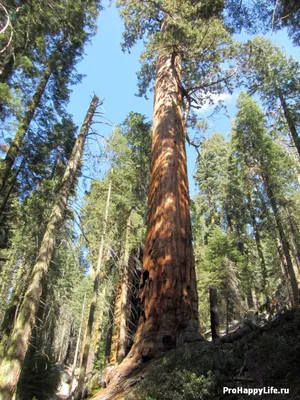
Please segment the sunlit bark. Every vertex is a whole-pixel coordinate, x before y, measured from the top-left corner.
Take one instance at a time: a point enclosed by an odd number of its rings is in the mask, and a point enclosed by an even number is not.
[[[185,131],[182,115],[182,99],[180,83],[180,59],[178,54],[174,51],[170,56],[159,56],[157,64],[154,105],[152,153],[150,187],[148,199],[149,209],[146,240],[143,263],[144,269],[142,275],[140,289],[140,298],[142,305],[142,311],[133,347],[130,353],[145,360],[153,357],[160,351],[168,350],[189,341],[200,339],[198,316],[198,301],[192,243],[192,239],[185,145]]]

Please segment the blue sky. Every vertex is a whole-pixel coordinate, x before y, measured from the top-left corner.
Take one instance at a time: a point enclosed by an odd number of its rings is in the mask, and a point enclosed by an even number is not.
[[[78,66],[78,71],[86,76],[80,85],[74,87],[68,111],[74,116],[75,123],[80,126],[82,122],[90,101],[92,94],[96,93],[104,102],[105,116],[115,124],[121,123],[131,111],[143,113],[150,121],[152,118],[153,96],[149,95],[149,100],[135,96],[137,92],[137,81],[136,72],[140,69],[139,56],[143,49],[142,43],[138,43],[129,54],[122,52],[120,45],[122,38],[123,25],[114,6],[104,8],[100,14],[98,22],[98,33],[86,48],[84,59]],[[207,133],[208,137],[214,132],[219,132],[227,135],[230,131],[230,120],[236,112],[235,103],[238,95],[237,91],[232,96],[226,95],[225,102],[230,119],[223,114],[214,116],[210,123],[210,128]],[[271,39],[278,45],[282,46],[287,53],[299,59],[299,49],[293,47],[284,30],[274,34],[270,33],[266,36]],[[195,189],[192,177],[195,169],[196,151],[187,145],[188,167],[191,197],[194,193]],[[108,137],[113,129],[106,125],[96,125],[99,132]],[[211,114],[212,108],[207,108],[201,112],[201,117]],[[237,35],[238,40],[245,40],[250,36],[242,35]],[[106,170],[105,165],[101,164],[99,169]]]

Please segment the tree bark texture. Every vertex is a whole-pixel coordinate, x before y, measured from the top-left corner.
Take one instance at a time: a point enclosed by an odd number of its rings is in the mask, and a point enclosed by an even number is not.
[[[90,306],[88,322],[83,355],[78,384],[76,391],[75,399],[78,400],[82,399],[84,388],[84,383],[89,355],[92,338],[92,333],[98,296],[98,292],[99,290],[101,273],[103,257],[104,243],[106,232],[107,220],[110,200],[111,190],[111,179],[109,184],[106,204],[103,223],[103,230],[101,236],[96,269],[93,291],[92,300]]]
[[[185,131],[182,115],[182,99],[180,81],[180,62],[179,55],[174,52],[168,56],[160,56],[157,63],[155,90],[150,188],[148,199],[149,208],[146,241],[143,262],[143,271],[141,279],[139,295],[142,307],[138,328],[130,355],[146,360],[153,357],[160,351],[168,350],[187,342],[202,338],[199,332],[198,309],[198,302],[192,240],[185,145]]]
[[[41,245],[37,259],[31,275],[31,279],[12,332],[7,348],[7,352],[0,366],[0,392],[2,396],[2,400],[11,400],[15,391],[25,357],[29,344],[42,292],[42,281],[48,272],[52,256],[54,252],[58,231],[63,221],[70,193],[74,185],[81,159],[86,138],[95,112],[99,101],[96,95],[92,100],[74,147],[62,180],[60,189],[57,195]]]

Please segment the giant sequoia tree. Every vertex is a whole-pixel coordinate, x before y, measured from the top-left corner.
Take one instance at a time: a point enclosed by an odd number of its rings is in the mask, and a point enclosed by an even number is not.
[[[220,61],[225,59],[228,49],[229,37],[220,19],[224,1],[179,2],[175,1],[144,1],[128,0],[118,2],[125,24],[124,47],[129,48],[145,34],[147,38],[147,50],[143,57],[144,62],[140,75],[140,94],[144,94],[151,78],[155,78],[155,87],[150,187],[148,199],[149,208],[146,241],[143,264],[144,269],[140,286],[140,298],[142,305],[142,312],[131,355],[146,360],[155,356],[157,352],[171,349],[185,342],[200,339],[198,318],[196,282],[192,241],[185,146],[186,134],[186,122],[188,111],[191,106],[200,107],[210,92],[219,92],[228,78],[220,69]]]

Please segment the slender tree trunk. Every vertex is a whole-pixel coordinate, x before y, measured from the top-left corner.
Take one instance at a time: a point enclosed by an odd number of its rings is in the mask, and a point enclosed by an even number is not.
[[[160,351],[168,350],[187,342],[202,338],[199,332],[198,309],[198,301],[192,241],[185,145],[185,131],[182,115],[182,99],[180,81],[180,63],[179,56],[175,51],[169,56],[160,56],[157,63],[155,89],[152,152],[150,187],[148,199],[149,209],[146,240],[143,263],[144,270],[142,274],[140,288],[140,300],[142,304],[142,310],[137,332],[133,346],[129,354],[137,359],[146,360],[153,357]]]
[[[226,299],[226,335],[228,335],[229,331],[229,297],[227,294]]]
[[[32,120],[35,112],[40,102],[52,72],[50,67],[45,69],[45,70],[38,86],[32,99],[29,103],[25,115],[22,120],[18,128],[15,136],[11,144],[4,160],[0,164],[0,193],[2,193],[5,187],[10,175],[11,170],[19,153],[21,147],[25,136]]]
[[[80,132],[75,144],[70,158],[55,202],[52,211],[40,248],[39,254],[31,275],[31,279],[21,307],[11,336],[8,344],[6,354],[0,366],[0,392],[2,396],[2,400],[11,400],[15,391],[28,347],[35,321],[35,317],[37,312],[41,295],[43,278],[47,275],[55,247],[57,235],[64,218],[69,196],[75,182],[77,173],[79,168],[85,142],[94,114],[98,105],[98,98],[94,95]]]
[[[92,302],[91,300],[89,315],[87,329],[87,333],[85,339],[85,343],[84,350],[80,372],[77,390],[76,391],[75,399],[79,400],[82,398],[84,389],[84,382],[87,366],[91,343],[92,337],[92,331],[95,317],[95,313],[97,302],[100,280],[102,265],[104,245],[104,241],[106,233],[107,221],[110,200],[111,190],[111,179],[109,183],[106,205],[103,223],[103,230],[101,235],[96,271],[93,291]]]
[[[289,206],[286,207],[286,212],[290,228],[292,238],[293,248],[296,260],[297,271],[295,271],[297,276],[299,276],[300,272],[300,255],[299,240],[299,236],[298,232],[299,230],[294,220]]]
[[[283,248],[282,243],[279,237],[277,237],[276,240],[277,248],[281,263],[282,280],[283,286],[287,289],[291,305],[293,304],[293,298],[292,291],[291,282],[289,278],[287,261],[285,255]]]
[[[210,306],[211,326],[212,338],[213,340],[219,337],[220,337],[219,332],[219,325],[220,327],[219,318],[218,306],[217,297],[217,291],[213,288],[209,288]]]
[[[264,256],[261,241],[260,234],[255,215],[253,207],[252,199],[251,194],[249,187],[248,186],[248,191],[247,195],[248,199],[248,206],[252,223],[256,244],[258,254],[260,262],[261,267],[262,279],[263,290],[266,298],[267,311],[271,310],[270,309],[270,303],[268,287],[267,280],[267,270]]]
[[[258,310],[258,303],[257,298],[256,291],[254,287],[251,287],[251,294],[254,310]]]
[[[120,318],[119,338],[118,343],[118,349],[117,362],[121,362],[127,354],[128,342],[128,325],[130,314],[130,301],[129,297],[130,293],[129,280],[129,257],[130,245],[129,241],[130,237],[131,225],[132,212],[130,212],[126,225],[125,236],[124,251],[122,263],[121,291]]]
[[[84,314],[86,302],[86,294],[85,292],[81,313],[80,324],[77,339],[75,351],[73,364],[72,368],[72,372],[71,379],[69,386],[69,396],[71,395],[72,391],[73,384],[74,380],[75,371],[77,363],[79,348],[80,345],[82,328],[84,323]]]
[[[118,346],[119,340],[120,326],[121,304],[121,288],[122,284],[121,279],[118,283],[118,285],[115,290],[116,295],[115,299],[114,316],[114,325],[112,341],[111,347],[110,362],[113,363],[117,363],[118,355]]]
[[[270,184],[267,174],[264,174],[263,178],[268,196],[271,206],[275,219],[278,231],[284,254],[286,261],[288,274],[292,289],[292,299],[293,305],[298,304],[299,299],[298,294],[298,285],[294,270],[290,253],[289,245],[287,240],[281,220],[281,218],[278,207],[276,198],[274,195],[273,190]]]
[[[291,113],[283,95],[283,93],[277,83],[276,85],[277,93],[280,100],[280,101],[283,111],[290,133],[299,156],[300,158],[300,138],[297,131],[295,122],[294,121],[292,117]]]
[[[25,164],[25,158],[23,158],[21,163],[15,174],[10,184],[10,186],[7,192],[8,193],[3,192],[3,199],[1,199],[0,208],[0,222],[2,217],[2,216],[7,206],[9,199],[14,187],[17,180],[17,178],[20,172],[23,168]]]
[[[22,303],[22,300],[29,282],[31,266],[26,264],[21,266],[17,274],[16,285],[15,290],[14,290],[10,301],[7,308],[5,310],[3,321],[1,325],[1,332],[0,355],[0,360],[4,357],[6,350],[7,345],[14,326],[14,324],[17,318],[18,312]]]
[[[115,294],[114,294],[111,301],[109,308],[108,322],[107,327],[106,339],[105,354],[105,364],[109,364],[111,359],[111,353],[113,336],[114,318],[114,313],[116,298]]]

